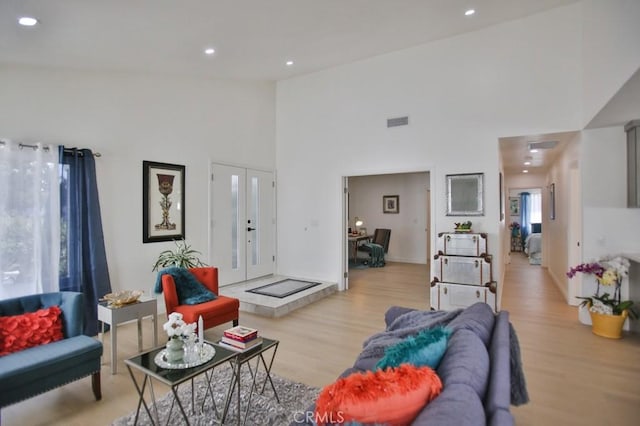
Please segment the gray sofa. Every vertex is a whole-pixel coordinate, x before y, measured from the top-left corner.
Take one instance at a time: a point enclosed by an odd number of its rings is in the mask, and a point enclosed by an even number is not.
[[[82,334],[83,326],[83,297],[81,293],[71,292],[54,292],[27,296],[0,301],[0,316],[13,316],[57,305],[62,310],[63,332],[64,339],[27,349],[0,357],[0,408],[4,407],[84,377],[91,375],[93,392],[96,400],[101,400],[100,371],[100,361],[103,349],[101,344],[98,340]]]
[[[385,315],[386,330],[367,339],[353,366],[345,371],[341,377],[357,372],[374,369],[377,362],[384,354],[385,348],[426,328],[443,325],[452,330],[445,353],[436,371],[443,384],[442,393],[424,407],[413,421],[413,425],[447,426],[454,425],[460,426],[473,425],[512,426],[514,422],[509,405],[519,405],[528,401],[517,338],[509,322],[508,311],[502,311],[495,315],[489,306],[483,303],[478,303],[464,309],[449,312],[441,311],[422,311],[398,307],[390,307]],[[291,425],[313,425],[313,415],[307,415],[303,421]],[[314,405],[307,412],[313,412]]]

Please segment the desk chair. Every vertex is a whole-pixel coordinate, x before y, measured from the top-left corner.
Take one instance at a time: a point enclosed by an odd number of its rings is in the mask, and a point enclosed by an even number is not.
[[[390,237],[391,229],[377,228],[374,232],[373,236],[372,243],[382,246],[385,254],[388,252]],[[365,245],[360,245],[362,246],[358,246],[357,250],[371,254],[371,248]]]

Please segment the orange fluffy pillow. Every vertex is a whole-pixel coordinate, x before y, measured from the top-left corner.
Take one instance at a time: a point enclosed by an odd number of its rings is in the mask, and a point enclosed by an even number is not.
[[[331,423],[341,423],[352,421],[363,423],[377,423],[393,426],[408,425],[415,418],[425,405],[439,395],[442,389],[442,382],[435,372],[429,367],[418,367],[408,364],[403,364],[398,367],[362,373],[355,373],[340,379],[322,390],[316,403],[315,421],[320,425]]]
[[[40,310],[19,315],[0,317],[0,356],[6,355],[15,352],[32,347],[63,339],[62,327],[61,310],[58,306],[51,306]]]

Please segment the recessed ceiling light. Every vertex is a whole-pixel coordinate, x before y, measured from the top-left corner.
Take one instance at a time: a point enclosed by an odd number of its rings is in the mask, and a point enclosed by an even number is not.
[[[529,171],[526,169],[521,172],[525,173],[528,173]]]
[[[213,48],[206,48],[204,51],[205,54],[208,55],[213,55],[215,53],[215,49]]]
[[[475,10],[473,9],[469,9],[465,11],[465,16],[470,16],[474,14],[475,14]]]
[[[18,19],[18,23],[23,26],[35,26],[38,22],[38,20],[37,19],[32,17],[24,16],[25,17],[21,17]]]
[[[526,161],[525,163],[524,161],[524,165],[528,166],[532,164],[531,163],[530,161]]]
[[[286,61],[286,66],[291,66],[295,63],[291,60],[287,60],[289,61]]]
[[[538,151],[538,149],[530,149],[530,152],[533,153],[537,153]]]

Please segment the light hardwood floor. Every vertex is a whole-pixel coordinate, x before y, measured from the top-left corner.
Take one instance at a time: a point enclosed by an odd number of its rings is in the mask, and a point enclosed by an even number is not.
[[[507,268],[503,299],[503,309],[508,311],[519,337],[531,402],[523,407],[511,407],[518,425],[640,425],[640,336],[626,334],[623,340],[610,340],[594,336],[588,327],[578,323],[576,308],[566,305],[544,268],[529,265],[523,255],[515,253]],[[383,314],[389,306],[396,305],[427,309],[429,304],[428,277],[425,265],[389,263],[384,268],[351,271],[351,289],[331,296],[283,317],[272,319],[241,313],[241,323],[259,328],[263,334],[281,340],[273,370],[278,375],[318,387],[331,383],[346,368],[352,365],[365,337],[384,328]],[[102,369],[103,400],[94,402],[89,379],[78,381],[2,410],[2,425],[108,425],[114,419],[135,409],[137,397],[123,360],[137,351],[136,327],[133,323],[119,327],[119,348],[118,375],[111,375],[108,357]],[[216,339],[225,327],[217,327],[206,332],[206,338]],[[150,332],[145,329],[145,346],[151,345]],[[109,354],[108,338],[104,350]]]

